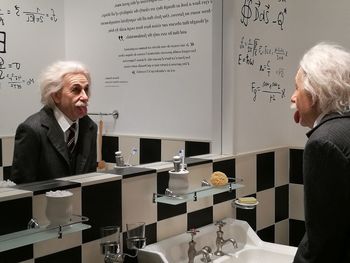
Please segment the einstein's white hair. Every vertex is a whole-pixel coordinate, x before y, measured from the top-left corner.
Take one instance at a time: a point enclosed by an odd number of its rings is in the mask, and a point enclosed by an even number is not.
[[[91,85],[91,78],[89,72],[84,65],[78,62],[74,61],[58,61],[48,67],[42,74],[40,79],[41,101],[43,104],[53,108],[54,102],[51,96],[54,92],[55,93],[63,88],[63,78],[68,74],[83,74],[87,79],[90,87]],[[86,94],[89,96],[91,94]]]
[[[336,44],[321,42],[313,47],[308,51],[304,55],[300,62],[300,67],[304,73],[303,77],[304,87],[310,94],[314,103],[317,103],[320,110],[325,113],[334,112],[343,112],[349,110],[350,102],[350,53],[342,47]]]

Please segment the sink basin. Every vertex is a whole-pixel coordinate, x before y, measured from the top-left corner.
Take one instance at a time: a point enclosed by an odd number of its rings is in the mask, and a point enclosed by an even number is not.
[[[255,248],[247,248],[240,251],[236,253],[231,253],[228,255],[217,259],[212,262],[219,263],[257,263],[261,262],[278,263],[289,263],[293,262],[294,257],[295,253],[286,253],[268,250],[260,248]]]
[[[226,223],[222,229],[224,233],[224,239],[233,238],[237,241],[238,247],[234,248],[232,244],[228,243],[223,246],[222,250],[226,255],[220,257],[211,255],[212,263],[256,263],[260,262],[279,263],[291,263],[298,248],[294,247],[277,244],[262,241],[257,235],[247,222],[230,218],[222,220]],[[139,251],[138,260],[141,263],[188,263],[188,258],[187,254],[188,248],[188,243],[192,237],[187,232],[179,235],[169,238],[147,246]],[[200,232],[195,235],[194,240],[196,243],[196,249],[199,250],[205,246],[210,246],[213,252],[216,250],[216,232],[218,228],[213,223],[198,229]],[[194,261],[196,263],[201,263],[201,256],[197,256]]]

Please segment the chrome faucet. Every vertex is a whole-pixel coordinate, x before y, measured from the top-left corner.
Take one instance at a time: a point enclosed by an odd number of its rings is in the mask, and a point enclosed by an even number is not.
[[[223,237],[224,232],[223,234],[222,228],[226,223],[220,220],[215,223],[215,225],[217,225],[219,229],[217,232],[216,245],[217,248],[215,252],[214,251],[214,255],[218,256],[222,256],[226,254],[222,251],[222,246],[228,242],[231,242],[235,249],[236,247],[237,249],[237,244],[236,240],[232,238],[228,239],[225,240]]]
[[[212,249],[208,246],[204,246],[201,250],[197,251],[195,247],[196,243],[193,239],[194,237],[199,231],[195,229],[192,229],[186,232],[191,234],[191,240],[189,243],[188,256],[189,260],[188,263],[194,263],[195,256],[202,255],[202,257],[201,261],[207,263],[211,262],[211,258],[210,257]]]

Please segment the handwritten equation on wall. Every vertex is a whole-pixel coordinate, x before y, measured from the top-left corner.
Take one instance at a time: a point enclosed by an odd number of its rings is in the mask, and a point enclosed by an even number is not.
[[[17,4],[16,4],[9,8],[4,8],[0,6],[0,90],[3,88],[10,88],[18,90],[33,85],[36,80],[32,77],[26,77],[22,63],[16,59],[7,59],[10,57],[15,57],[17,54],[11,54],[8,47],[10,40],[11,34],[8,34],[8,28],[10,28],[12,23],[16,23],[21,22],[25,24],[33,24],[54,23],[58,21],[58,19],[54,9],[52,7],[48,10],[42,10],[41,8],[37,7],[32,10],[25,10]]]
[[[237,56],[235,58],[236,62],[239,67],[247,67],[253,77],[248,85],[249,89],[252,94],[252,99],[255,103],[258,99],[259,94],[263,94],[267,96],[267,100],[271,103],[279,99],[284,99],[286,96],[286,88],[281,84],[281,80],[285,77],[286,69],[286,59],[288,56],[288,50],[284,47],[272,43],[275,41],[268,41],[258,37],[247,37],[244,33],[240,39]],[[270,25],[278,32],[285,30],[285,21],[287,14],[286,0],[275,0],[279,4],[273,6],[266,4],[259,0],[244,0],[242,5],[240,23],[246,28],[250,26],[260,27]]]
[[[239,49],[238,60],[237,62],[239,66],[245,65],[250,66],[252,71],[257,72],[266,79],[260,82],[256,81],[251,81],[251,91],[253,94],[253,101],[256,101],[258,93],[262,92],[269,95],[269,102],[272,102],[279,98],[285,98],[285,88],[282,88],[279,82],[270,79],[282,79],[285,75],[285,68],[281,66],[274,68],[274,62],[279,61],[283,61],[288,55],[288,51],[281,47],[274,47],[262,42],[259,38],[252,39],[250,38],[247,39],[243,36],[240,43]]]

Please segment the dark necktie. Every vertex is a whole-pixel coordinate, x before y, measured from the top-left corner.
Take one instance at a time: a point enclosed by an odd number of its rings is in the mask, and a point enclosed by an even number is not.
[[[70,127],[68,131],[67,146],[68,150],[70,154],[73,152],[75,145],[75,139],[76,127],[76,123],[73,123]]]

